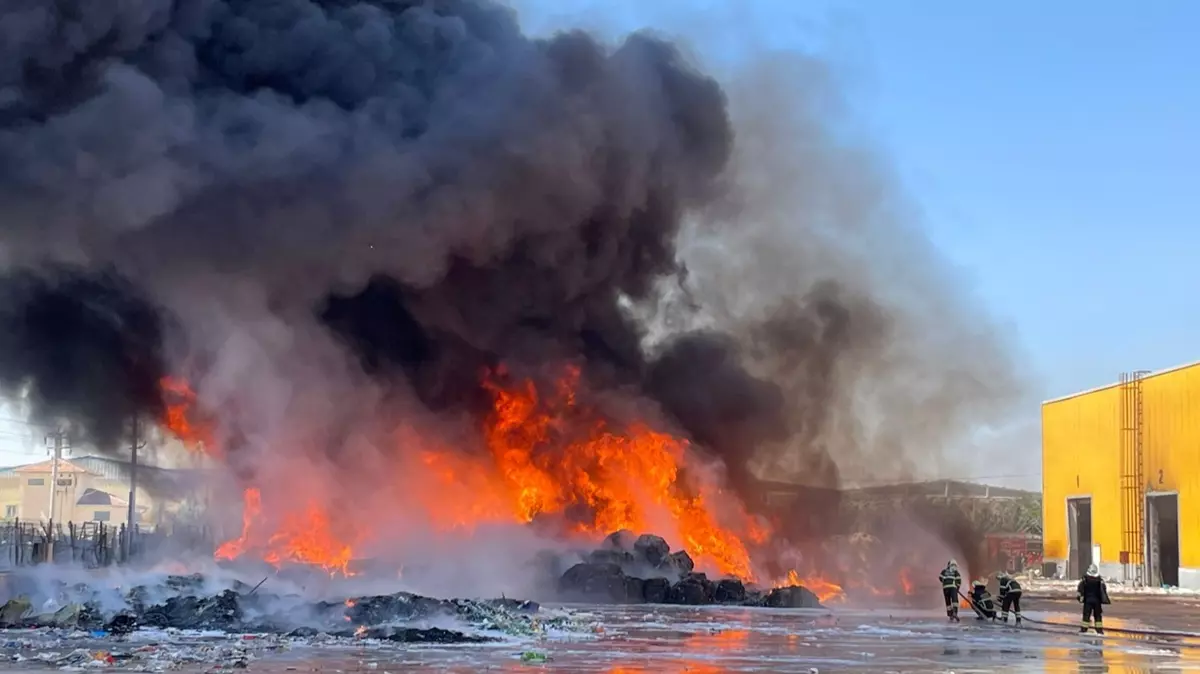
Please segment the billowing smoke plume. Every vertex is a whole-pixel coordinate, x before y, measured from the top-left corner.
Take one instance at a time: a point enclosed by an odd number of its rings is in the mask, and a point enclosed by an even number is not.
[[[830,92],[813,60],[740,72],[735,88],[724,89],[662,38],[638,32],[611,46],[581,31],[536,40],[521,34],[514,13],[490,0],[134,0],[115,4],[66,0],[50,6],[31,1],[7,4],[0,25],[0,199],[4,203],[1,382],[11,394],[26,390],[38,416],[72,418],[101,449],[113,446],[128,412],[158,410],[158,379],[181,368],[219,417],[231,454],[281,434],[349,461],[369,418],[416,403],[442,421],[470,418],[486,403],[479,373],[499,363],[535,377],[545,363],[579,362],[592,389],[626,399],[655,401],[654,412],[723,463],[730,482],[755,504],[754,470],[768,469],[837,487],[840,471],[891,461],[890,473],[910,472],[914,456],[940,455],[947,428],[961,430],[1013,383],[1002,351],[984,326],[976,331],[942,281],[927,277],[931,255],[894,227],[887,185],[870,157],[835,140],[816,101]]]

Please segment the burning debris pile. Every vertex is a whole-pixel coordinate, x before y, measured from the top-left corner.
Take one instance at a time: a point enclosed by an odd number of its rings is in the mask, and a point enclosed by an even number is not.
[[[171,576],[156,586],[139,585],[118,596],[83,584],[58,587],[54,599],[38,611],[25,595],[8,601],[0,609],[0,629],[52,627],[102,631],[114,635],[128,634],[140,628],[162,628],[188,630],[218,630],[233,633],[267,633],[309,638],[320,635],[338,638],[372,639],[399,642],[478,643],[497,640],[494,636],[465,631],[498,631],[510,634],[536,634],[552,626],[567,627],[566,619],[541,616],[538,603],[508,599],[480,600],[441,600],[403,592],[390,595],[358,597],[339,602],[313,602],[297,595],[277,596],[238,582],[218,592],[203,576]]]
[[[558,590],[563,598],[572,601],[592,601],[622,603],[656,603],[689,605],[734,604],[780,608],[822,608],[819,599],[813,592],[799,585],[784,586],[765,592],[747,586],[738,578],[725,578],[714,582],[704,573],[697,573],[691,556],[684,550],[673,552],[663,538],[648,533],[636,537],[625,529],[607,537],[601,547],[588,555],[587,560],[571,566],[559,579]]]

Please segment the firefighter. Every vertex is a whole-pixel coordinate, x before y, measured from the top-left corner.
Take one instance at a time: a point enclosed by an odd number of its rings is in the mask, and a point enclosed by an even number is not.
[[[959,596],[962,580],[956,561],[952,558],[941,572],[939,578],[942,586],[947,615],[948,619],[954,622],[959,622],[958,610],[959,606]]]
[[[1015,623],[1019,627],[1022,623],[1020,604],[1022,589],[1018,581],[1005,571],[1001,571],[997,575],[999,586],[998,594],[1001,605],[1000,619],[1007,624],[1010,610],[1014,613]]]
[[[1087,570],[1085,576],[1079,583],[1077,587],[1077,600],[1083,604],[1083,612],[1080,633],[1086,633],[1093,625],[1092,620],[1094,617],[1094,629],[1097,634],[1104,634],[1102,618],[1102,606],[1111,603],[1104,580],[1100,576],[1097,565],[1092,563]]]
[[[974,581],[971,599],[977,613],[977,619],[980,620],[990,619],[995,620],[996,616],[995,604],[991,595],[988,591],[986,581],[982,579],[978,579]]]

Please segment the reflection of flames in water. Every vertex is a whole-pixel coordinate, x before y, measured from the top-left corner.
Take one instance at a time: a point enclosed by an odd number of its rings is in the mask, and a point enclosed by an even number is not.
[[[729,651],[744,650],[750,637],[750,631],[738,629],[729,629],[703,634],[698,634],[687,638],[683,644],[688,651],[695,651],[705,653],[717,651]]]
[[[468,529],[485,522],[529,523],[546,517],[564,519],[563,535],[591,541],[621,529],[662,533],[674,547],[688,550],[700,569],[753,582],[757,573],[747,546],[767,541],[772,531],[762,520],[750,516],[736,497],[697,477],[704,472],[684,470],[692,457],[689,443],[639,421],[617,424],[577,399],[580,371],[572,367],[548,390],[540,389],[531,381],[514,381],[503,369],[489,374],[484,383],[494,405],[482,432],[486,454],[434,450],[429,438],[413,443],[412,428],[398,431],[397,443],[420,447],[414,468],[422,473],[404,497],[425,507],[430,523],[440,529]],[[279,567],[286,563],[312,564],[334,574],[346,574],[356,549],[372,540],[349,521],[335,521],[329,514],[339,512],[314,498],[298,498],[293,487],[266,481],[245,488],[241,535],[220,545],[215,554],[219,560],[251,555]],[[195,395],[185,382],[167,379],[162,385],[168,404],[163,424],[189,446],[219,459],[222,455],[209,425],[199,420]],[[805,576],[793,571],[774,585],[804,585],[825,602],[844,597],[842,587],[819,576]]]
[[[605,674],[648,674],[652,672],[659,674],[663,672],[685,672],[689,674],[724,674],[728,669],[710,664],[680,660],[680,661],[657,664],[653,668],[647,667],[615,667],[605,670]]]

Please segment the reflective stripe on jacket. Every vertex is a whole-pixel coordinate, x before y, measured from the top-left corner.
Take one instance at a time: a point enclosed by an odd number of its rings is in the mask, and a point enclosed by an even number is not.
[[[1002,599],[1009,594],[1018,595],[1022,594],[1022,589],[1019,583],[1014,579],[1008,579],[1001,582],[999,586],[999,595]]]
[[[995,608],[992,596],[985,590],[978,590],[973,593],[973,599],[977,607],[986,612],[994,611]]]

